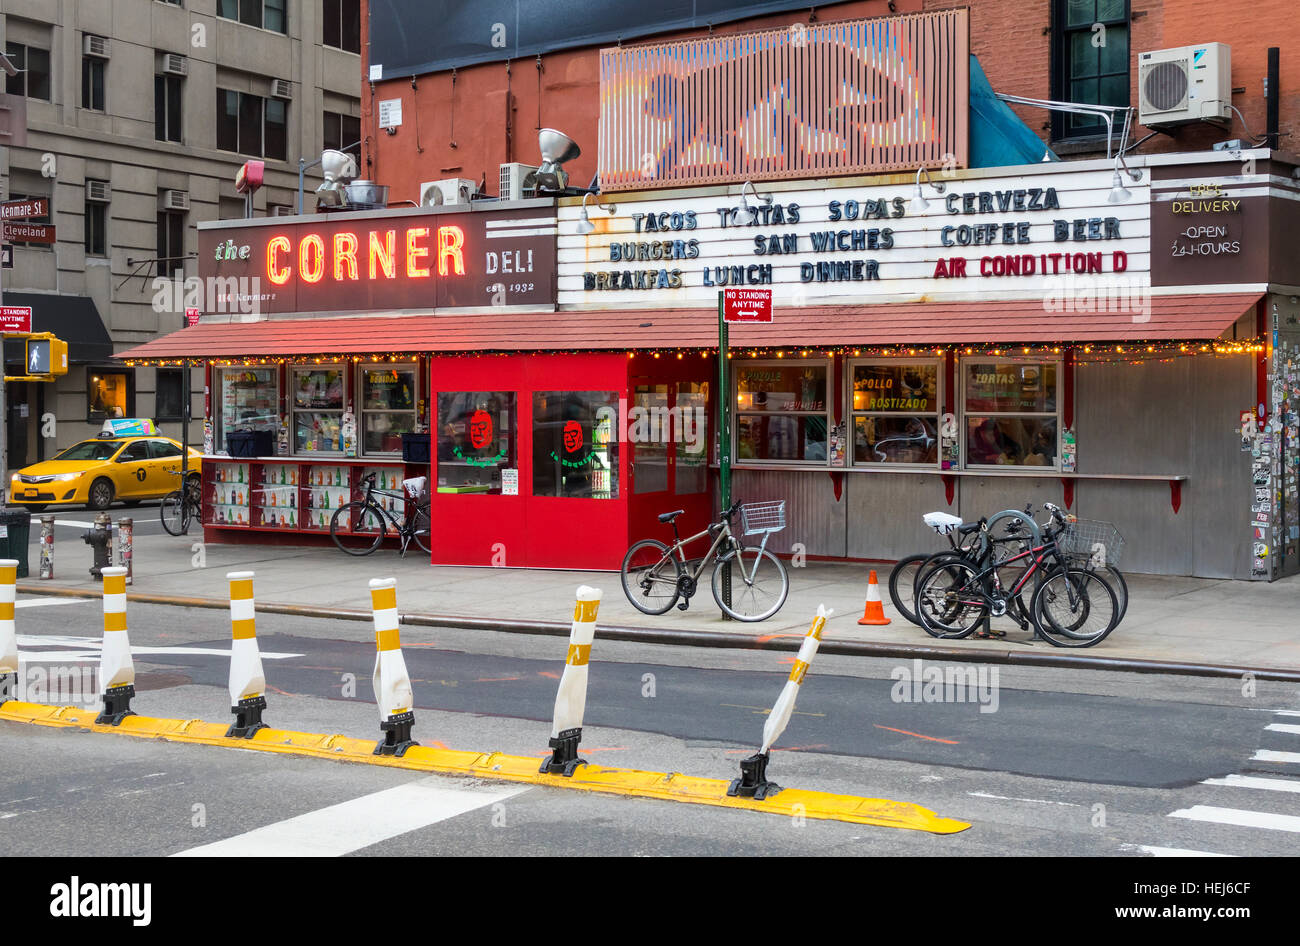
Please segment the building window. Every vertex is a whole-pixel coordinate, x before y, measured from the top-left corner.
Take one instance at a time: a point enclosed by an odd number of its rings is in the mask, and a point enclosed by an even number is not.
[[[220,393],[219,420],[217,425],[215,450],[226,450],[227,434],[237,431],[269,431],[277,434],[280,428],[280,417],[278,409],[278,368],[228,368],[216,369],[219,374],[218,388]]]
[[[391,366],[362,366],[360,370],[361,435],[363,455],[398,454],[402,451],[401,434],[415,432],[416,383],[417,371],[414,364]]]
[[[106,64],[105,60],[87,56],[82,57],[82,85],[81,108],[96,111],[105,111],[105,82]]]
[[[8,200],[13,201],[18,201],[30,199],[49,199],[49,195],[10,193]],[[51,222],[51,216],[47,214],[39,217],[28,217],[14,222],[18,223],[47,224]],[[52,245],[36,243],[19,239],[12,239],[7,241],[16,245],[39,248],[53,249]]]
[[[939,391],[940,364],[936,361],[908,362],[891,359],[879,361],[850,362],[851,391],[852,461],[855,466],[880,463],[934,465],[938,462]]]
[[[438,394],[437,457],[437,492],[502,495],[502,470],[517,470],[516,395],[512,392],[443,392]]]
[[[737,365],[735,388],[736,429],[734,447],[736,461],[776,461],[825,463],[827,459],[829,412],[827,393],[829,363],[822,361],[812,363],[801,362],[773,361],[744,362]]]
[[[87,200],[84,206],[84,242],[85,254],[93,256],[106,256],[108,243],[107,238],[107,212],[108,204],[103,202]]]
[[[219,0],[217,14],[222,18],[234,20],[247,25],[282,33],[287,32],[286,0]]]
[[[287,107],[285,102],[229,90],[217,89],[217,149],[251,156],[285,160],[287,155]]]
[[[182,80],[180,76],[159,74],[155,76],[155,138],[159,141],[182,142]]]
[[[322,454],[341,455],[343,451],[341,428],[344,405],[344,370],[336,367],[325,368],[313,367],[309,368],[295,368],[290,372],[293,416],[292,422],[294,450],[295,454]]]
[[[7,77],[6,90],[8,94],[43,100],[50,101],[50,50],[13,43],[7,43],[5,49],[6,56],[19,71],[15,75]]]
[[[323,112],[323,149],[344,150],[357,144],[360,140],[361,135],[359,118],[331,112]]]
[[[323,0],[323,25],[322,44],[355,53],[360,53],[360,0]]]
[[[1127,107],[1130,103],[1129,0],[1053,0],[1053,98],[1074,103]],[[1052,112],[1053,139],[1100,135],[1105,133],[1106,127],[1100,116]]]
[[[618,392],[588,391],[574,392],[542,391],[533,393],[533,459],[532,496],[608,499],[618,498],[618,408],[619,396]]]
[[[185,227],[186,215],[178,212],[159,212],[157,216],[157,275],[167,277],[179,270],[183,273],[185,262]]]
[[[185,399],[184,382],[184,371],[180,369],[168,369],[158,368],[156,372],[155,420],[182,420]]]
[[[1058,380],[1060,375],[1058,362],[985,358],[963,360],[964,404],[964,423],[967,466],[993,466],[1010,465],[1056,467],[1058,462],[1059,414]]]
[[[110,369],[88,368],[87,373],[87,423],[99,423],[106,419],[134,416],[134,396],[133,373]]]

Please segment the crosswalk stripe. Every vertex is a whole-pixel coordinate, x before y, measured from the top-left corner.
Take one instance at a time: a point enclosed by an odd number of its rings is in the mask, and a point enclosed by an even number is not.
[[[223,840],[177,852],[175,856],[225,857],[275,856],[342,856],[354,851],[506,799],[528,790],[527,786],[475,785],[471,788],[445,778],[429,778],[385,790],[307,813]]]
[[[1278,715],[1292,717],[1300,717],[1300,710],[1295,711],[1291,710],[1274,710],[1275,714]]]
[[[1158,857],[1234,857],[1237,855],[1231,855],[1187,849],[1142,845],[1126,844],[1121,846],[1121,850],[1137,850]]]
[[[1267,790],[1300,793],[1300,781],[1249,776],[1232,774],[1222,779],[1206,779],[1200,784],[1234,787],[1252,788]]]
[[[1251,761],[1275,762],[1279,763],[1300,764],[1300,752],[1293,752],[1261,749],[1257,750]]]
[[[1266,726],[1266,731],[1280,732],[1294,734],[1300,734],[1300,724],[1291,724],[1273,723]]]
[[[1198,805],[1188,809],[1183,809],[1170,813],[1169,817],[1185,818],[1192,820],[1248,827],[1262,828],[1300,833],[1300,816],[1284,815],[1254,811]]]

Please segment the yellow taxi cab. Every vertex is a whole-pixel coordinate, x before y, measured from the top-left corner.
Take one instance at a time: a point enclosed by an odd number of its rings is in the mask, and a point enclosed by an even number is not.
[[[144,500],[160,498],[179,487],[183,447],[178,441],[159,435],[153,421],[137,419],[118,419],[105,422],[105,428],[97,437],[83,441],[63,450],[50,459],[15,472],[10,481],[9,502],[37,513],[50,505],[84,505],[95,510],[105,510],[114,500],[134,505]],[[190,447],[188,468],[190,483],[198,483],[202,453]]]

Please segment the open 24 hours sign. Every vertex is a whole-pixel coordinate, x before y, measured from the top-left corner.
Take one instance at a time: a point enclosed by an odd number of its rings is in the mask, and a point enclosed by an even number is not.
[[[269,313],[439,309],[554,308],[556,217],[552,207],[492,211],[432,212],[423,209],[342,215],[322,215],[306,222],[281,222],[274,218],[199,226],[199,277],[226,280],[215,301],[227,310]]]

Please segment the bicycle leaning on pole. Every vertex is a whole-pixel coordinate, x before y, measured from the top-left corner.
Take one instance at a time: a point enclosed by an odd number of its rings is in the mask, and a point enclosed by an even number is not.
[[[172,491],[163,498],[160,507],[161,520],[165,530],[173,536],[185,535],[192,521],[201,521],[201,488],[199,476],[191,473],[183,486]],[[170,474],[179,477],[183,475],[180,470],[167,470]]]
[[[680,610],[686,610],[707,564],[715,560],[711,583],[714,598],[722,612],[739,621],[756,622],[771,617],[783,606],[789,591],[789,580],[784,564],[765,547],[771,535],[785,529],[785,504],[784,500],[746,504],[736,503],[703,531],[682,540],[675,521],[683,509],[659,515],[659,522],[671,524],[675,536],[672,546],[651,538],[631,545],[620,570],[622,585],[628,600],[643,613],[655,615],[667,613],[676,603]],[[743,536],[763,536],[758,547],[746,547],[732,532],[731,523],[738,511],[741,515]],[[712,540],[703,558],[688,561],[683,550],[688,545],[707,536]],[[724,565],[732,564],[731,603],[726,603],[723,592]]]

